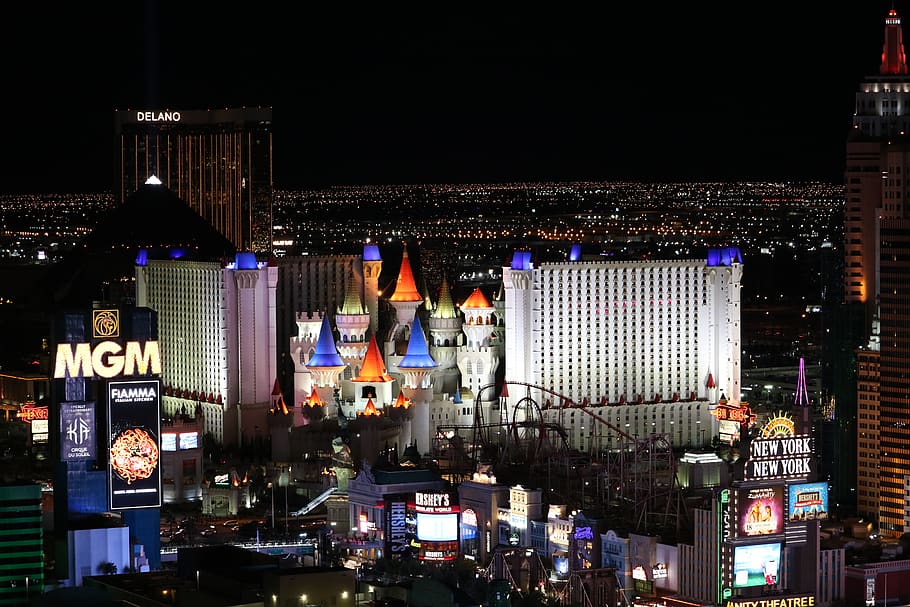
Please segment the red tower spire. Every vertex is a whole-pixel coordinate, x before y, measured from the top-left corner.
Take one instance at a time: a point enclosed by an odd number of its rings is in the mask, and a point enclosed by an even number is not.
[[[896,10],[891,8],[885,20],[885,35],[882,54],[882,61],[880,69],[880,74],[885,75],[904,75],[908,74],[908,70],[902,38],[901,20]]]

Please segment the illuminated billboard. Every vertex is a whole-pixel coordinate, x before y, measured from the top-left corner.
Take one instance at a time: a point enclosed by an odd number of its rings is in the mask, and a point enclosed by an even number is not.
[[[441,542],[454,541],[458,539],[458,514],[429,514],[417,512],[417,536],[419,541],[437,541]]]
[[[777,583],[778,579],[781,554],[781,542],[768,544],[750,545],[738,545],[734,547],[733,564],[733,587],[738,588],[756,586],[772,585]]]
[[[96,433],[95,402],[60,402],[60,443],[61,447],[60,456],[61,461],[93,460],[97,458],[96,445],[97,437]]]
[[[163,433],[161,436],[161,450],[166,452],[170,452],[177,451],[177,435],[174,433]],[[227,481],[224,482],[227,484]]]
[[[748,537],[783,533],[784,525],[783,486],[774,486],[772,487],[748,488],[742,488],[738,490],[737,503],[738,520],[737,535]]]
[[[108,414],[110,501],[112,510],[153,507],[161,507],[160,435],[160,386],[158,380],[140,380],[136,381],[111,382],[108,386]]]
[[[179,438],[179,450],[185,450],[194,449],[198,448],[198,432],[191,432],[187,433],[180,433]]]
[[[819,520],[828,518],[828,486],[826,482],[794,484],[789,485],[788,506],[788,516],[790,521]]]
[[[393,559],[401,559],[411,556],[413,551],[411,544],[414,535],[409,531],[408,516],[408,501],[406,496],[402,495],[386,496],[384,507],[385,524],[384,528],[385,550],[386,556]]]

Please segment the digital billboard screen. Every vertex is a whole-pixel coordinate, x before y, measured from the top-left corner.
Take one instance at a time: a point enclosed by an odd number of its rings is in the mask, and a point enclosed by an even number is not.
[[[741,488],[738,493],[737,508],[739,516],[738,535],[748,537],[784,533],[783,486],[774,486],[772,487],[748,488]]]
[[[781,553],[781,543],[777,543],[754,545],[738,545],[734,547],[733,566],[733,586],[737,588],[777,584]]]
[[[60,457],[61,461],[93,460],[97,458],[96,445],[97,437],[96,432],[95,402],[60,402]]]
[[[160,507],[161,502],[160,435],[160,393],[158,380],[138,380],[108,383],[108,408],[110,501],[112,510],[151,507]]]
[[[819,520],[828,518],[828,486],[826,482],[794,484],[789,486],[788,497],[788,516],[790,521]]]
[[[198,432],[190,432],[188,433],[180,433],[179,438],[179,450],[185,450],[194,449],[198,448]]]
[[[458,514],[454,513],[448,514],[430,514],[417,512],[417,536],[419,541],[432,541],[445,542],[458,540]]]

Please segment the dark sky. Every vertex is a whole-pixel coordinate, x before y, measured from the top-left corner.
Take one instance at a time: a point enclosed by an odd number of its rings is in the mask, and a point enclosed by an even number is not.
[[[841,181],[844,143],[859,81],[878,70],[885,16],[892,2],[877,0],[759,2],[599,3],[605,8],[570,11],[562,3],[522,4],[508,10],[493,3],[437,5],[406,11],[385,3],[312,10],[313,3],[265,2],[158,2],[84,3],[62,9],[37,2],[5,13],[0,26],[0,97],[5,121],[0,156],[0,193],[102,192],[112,188],[114,109],[195,109],[261,105],[273,107],[275,186],[282,189],[342,184],[556,180],[690,180],[780,179]],[[894,6],[910,24],[910,0],[895,1]]]

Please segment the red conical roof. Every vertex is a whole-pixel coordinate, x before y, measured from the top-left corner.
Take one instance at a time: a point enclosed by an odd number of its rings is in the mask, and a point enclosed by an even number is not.
[[[713,374],[709,373],[706,384],[707,389],[708,388],[715,388],[716,384],[714,378],[713,379]]]

